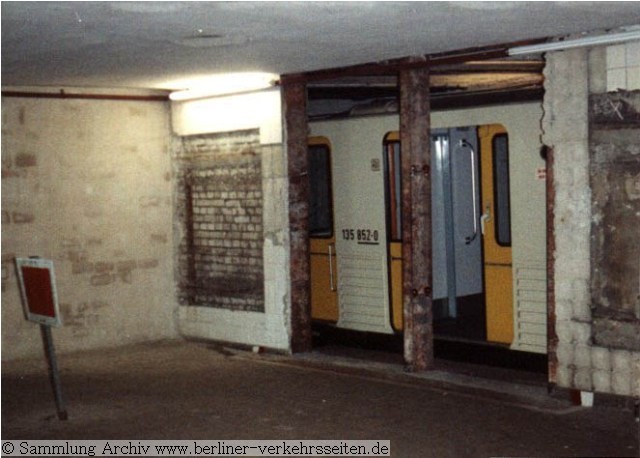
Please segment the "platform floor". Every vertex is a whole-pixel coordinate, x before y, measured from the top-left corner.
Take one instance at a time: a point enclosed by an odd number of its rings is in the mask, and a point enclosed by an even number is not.
[[[390,439],[393,457],[588,456],[639,456],[638,443],[640,433],[631,408],[607,405],[585,408],[573,406],[568,400],[550,398],[541,379],[503,375],[495,378],[479,376],[473,368],[439,361],[437,369],[425,374],[406,373],[396,361],[373,360],[357,354],[343,354],[334,349],[293,356],[253,353],[205,343],[178,341],[163,341],[108,350],[83,352],[59,357],[64,397],[69,415],[67,422],[57,419],[44,359],[17,361],[2,364],[2,439],[197,439],[202,440],[267,439]]]

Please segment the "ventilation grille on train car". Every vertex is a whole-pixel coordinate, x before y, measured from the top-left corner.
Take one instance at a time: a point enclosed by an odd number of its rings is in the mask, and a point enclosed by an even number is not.
[[[389,320],[388,304],[387,273],[384,267],[385,260],[382,256],[375,254],[366,254],[344,253],[340,259],[340,272],[339,289],[341,309],[339,326],[357,330],[388,333],[392,332]]]
[[[516,293],[515,324],[515,337],[513,345],[514,349],[539,353],[547,353],[547,328],[546,269],[544,264],[522,264],[515,266],[515,289]]]

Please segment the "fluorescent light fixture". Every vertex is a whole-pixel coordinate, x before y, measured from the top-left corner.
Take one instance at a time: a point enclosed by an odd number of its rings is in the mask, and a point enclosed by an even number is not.
[[[591,36],[575,39],[570,39],[562,41],[557,41],[525,46],[515,47],[508,50],[509,55],[513,56],[518,55],[533,54],[551,51],[556,51],[581,47],[592,46],[611,45],[636,40],[640,40],[640,30],[634,30],[630,31],[603,35]]]
[[[250,92],[268,88],[274,85],[278,78],[276,74],[257,72],[251,73],[234,73],[214,75],[182,83],[189,89],[172,92],[169,97],[173,101],[181,101],[198,99]]]

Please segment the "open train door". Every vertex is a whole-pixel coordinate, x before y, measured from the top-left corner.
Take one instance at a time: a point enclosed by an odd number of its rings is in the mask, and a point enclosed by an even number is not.
[[[508,136],[506,130],[500,125],[481,126],[478,133],[481,146],[482,207],[481,228],[483,239],[487,340],[491,342],[511,344],[514,338],[513,321],[513,277],[511,235],[511,222]]]

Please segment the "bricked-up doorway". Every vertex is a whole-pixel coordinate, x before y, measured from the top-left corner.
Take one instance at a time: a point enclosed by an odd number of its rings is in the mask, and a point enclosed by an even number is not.
[[[264,312],[263,225],[262,211],[263,207],[261,163],[259,133],[256,129],[234,132],[181,137],[175,156],[177,189],[176,204],[176,215],[180,229],[179,235],[177,264],[178,298],[181,305],[219,308],[245,311]]]

